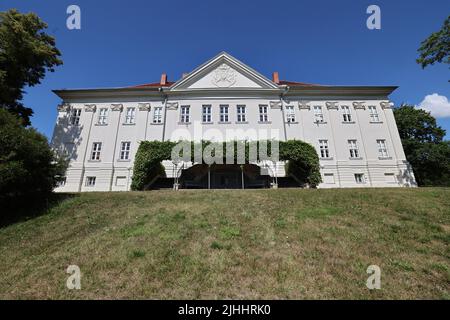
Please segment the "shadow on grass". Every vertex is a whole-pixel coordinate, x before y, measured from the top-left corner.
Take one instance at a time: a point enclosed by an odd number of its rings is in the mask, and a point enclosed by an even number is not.
[[[0,203],[1,212],[0,215],[0,229],[10,225],[38,217],[47,214],[50,210],[58,205],[65,200],[70,198],[77,197],[77,194],[63,193],[50,193],[52,194],[29,196],[11,199],[3,199]]]

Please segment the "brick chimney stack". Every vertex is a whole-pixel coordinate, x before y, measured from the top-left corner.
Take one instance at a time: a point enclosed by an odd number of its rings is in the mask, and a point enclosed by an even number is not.
[[[161,76],[160,85],[166,85],[167,83],[167,74],[165,73],[164,72]]]
[[[274,83],[279,84],[279,73],[277,72],[273,72],[272,79],[272,80]]]

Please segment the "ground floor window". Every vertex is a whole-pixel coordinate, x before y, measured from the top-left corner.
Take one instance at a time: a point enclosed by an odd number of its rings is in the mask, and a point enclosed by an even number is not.
[[[334,178],[334,174],[332,173],[325,173],[324,175],[324,179],[323,179],[325,184],[334,184],[335,182]]]
[[[354,175],[355,177],[355,182],[359,184],[364,184],[365,182],[364,174],[360,173],[358,173]]]
[[[124,176],[117,176],[116,179],[116,186],[126,186],[126,177]]]
[[[96,177],[94,177],[90,176],[92,177],[87,177],[86,180],[86,185],[87,187],[91,187],[95,186],[96,181]]]

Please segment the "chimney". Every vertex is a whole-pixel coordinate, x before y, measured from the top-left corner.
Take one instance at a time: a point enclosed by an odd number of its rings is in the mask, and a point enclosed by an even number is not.
[[[167,83],[167,74],[165,73],[164,72],[161,76],[160,85],[166,85]]]
[[[272,79],[273,82],[277,84],[279,84],[279,76],[278,72],[273,72]]]
[[[189,73],[182,73],[182,78],[185,78],[188,74]]]

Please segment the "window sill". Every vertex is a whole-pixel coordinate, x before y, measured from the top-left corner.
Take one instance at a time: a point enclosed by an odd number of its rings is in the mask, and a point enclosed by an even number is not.
[[[239,124],[248,124],[248,121],[237,121],[234,123]]]
[[[90,159],[89,161],[88,159],[88,162],[93,163],[98,163],[102,161],[100,160],[94,160]]]
[[[227,121],[221,122],[223,121],[219,121],[218,124],[231,124],[231,122]]]
[[[132,126],[136,124],[134,123],[123,123],[123,125],[128,126]]]
[[[202,125],[209,125],[214,124],[214,122],[210,121],[206,122],[202,122]]]
[[[297,124],[300,122],[294,121],[285,121],[285,123],[289,125],[290,124]]]
[[[270,121],[258,121],[258,124],[272,124],[272,122]]]
[[[379,160],[392,160],[392,157],[378,157]]]
[[[326,157],[322,158],[322,157],[318,159],[320,160],[332,160],[335,158],[331,157]]]
[[[342,124],[355,124],[355,121],[342,121]]]
[[[106,124],[96,123],[95,126],[106,126],[109,124]]]
[[[314,121],[314,124],[320,125],[321,124],[327,124],[327,122],[323,121],[318,122],[320,121]]]
[[[152,122],[149,124],[154,125],[163,125],[163,123],[162,122],[158,123]]]
[[[129,162],[132,160],[130,159],[117,159],[117,162]]]
[[[371,121],[368,123],[373,124],[381,124],[384,122],[382,121]]]
[[[178,125],[189,125],[192,123],[190,122],[178,122]]]
[[[360,157],[349,157],[350,160],[361,160],[364,158]]]

